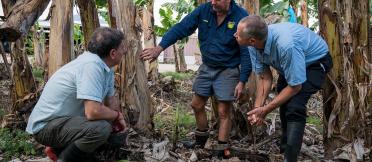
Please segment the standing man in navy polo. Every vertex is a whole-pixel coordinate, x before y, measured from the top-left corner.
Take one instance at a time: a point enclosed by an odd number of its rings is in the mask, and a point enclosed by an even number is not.
[[[140,56],[143,60],[148,60],[152,61],[156,59],[162,51],[179,40],[192,34],[198,27],[198,36],[203,64],[199,67],[198,74],[194,82],[193,87],[194,94],[191,105],[195,114],[197,126],[195,133],[196,142],[193,146],[198,145],[204,147],[209,135],[208,130],[208,123],[205,108],[206,102],[210,96],[214,95],[218,101],[218,108],[220,125],[218,137],[219,144],[227,144],[231,127],[230,115],[231,103],[240,97],[243,87],[249,76],[251,71],[251,64],[247,47],[240,47],[234,37],[237,27],[239,21],[248,14],[244,9],[240,7],[232,0],[212,0],[212,1],[201,5],[194,10],[189,14],[180,22],[173,27],[163,36],[162,40],[158,46],[153,48],[145,49]],[[239,69],[239,64],[242,67]]]
[[[281,152],[284,153],[285,162],[296,162],[301,148],[306,120],[306,105],[311,95],[317,92],[321,87],[324,82],[326,75],[332,67],[332,60],[326,42],[318,35],[309,29],[299,24],[293,23],[280,23],[267,26],[263,19],[258,16],[249,16],[242,19],[238,26],[236,37],[239,44],[249,46],[250,53],[250,57],[252,61],[252,69],[258,75],[255,107],[252,111],[248,112],[248,120],[253,124],[262,124],[266,115],[278,107],[280,107],[280,116],[282,127]],[[277,86],[278,95],[269,103],[264,105],[269,92],[271,90],[272,76],[270,66],[274,68],[278,71],[279,75]]]

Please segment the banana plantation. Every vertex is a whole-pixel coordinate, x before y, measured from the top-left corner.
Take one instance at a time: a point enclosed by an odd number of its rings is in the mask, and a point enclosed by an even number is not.
[[[118,109],[107,111],[106,123],[113,124],[120,118],[125,122],[125,137],[118,140],[124,145],[116,146],[108,142],[89,153],[89,157],[79,161],[234,161],[263,161],[267,162],[288,161],[318,162],[323,161],[346,161],[357,162],[372,161],[372,0],[367,0],[1,0],[0,29],[0,161],[26,161],[33,162],[72,161],[65,157],[72,142],[79,149],[84,148],[73,140],[66,145],[56,148],[40,139],[39,134],[31,134],[26,129],[40,103],[50,96],[48,82],[54,83],[57,75],[72,63],[85,55],[85,51],[90,51],[91,43],[99,29],[111,28],[123,34],[122,43],[125,54],[115,66],[107,66],[110,58],[116,59],[116,46],[111,50],[107,59],[100,56],[102,62],[113,71],[112,86],[117,103],[96,102],[106,109],[112,105],[117,105]],[[258,94],[263,76],[255,75],[253,59],[249,69],[253,69],[242,89],[241,94],[231,102],[222,102],[218,95],[204,96],[197,93],[197,80],[201,78],[205,63],[220,59],[220,55],[212,56],[212,60],[206,60],[206,51],[214,49],[214,45],[240,45],[238,31],[241,24],[230,20],[235,15],[238,8],[250,15],[259,15],[270,28],[276,24],[296,24],[320,37],[326,43],[333,65],[319,91],[311,95],[306,104],[306,122],[297,159],[289,160],[286,150],[282,153],[282,115],[278,107],[264,117],[261,125],[253,125],[248,112],[257,108]],[[281,97],[278,91],[281,73],[271,66],[272,79],[266,96],[261,103],[267,105]],[[206,103],[202,106],[208,135],[202,147],[188,147],[189,143],[198,142],[202,130],[200,113],[194,96],[199,96]],[[91,123],[86,100],[77,98],[82,103],[83,117]],[[219,20],[220,6],[228,5],[224,17]],[[226,127],[228,140],[222,141],[221,132]],[[150,55],[145,52],[161,48],[158,55]],[[237,68],[242,73],[244,69],[242,56]],[[229,103],[230,108],[222,112],[221,103]],[[231,126],[224,126],[225,113],[229,114],[227,118]],[[231,34],[220,39],[218,32]],[[44,109],[37,112],[48,113],[53,109]],[[75,94],[79,95],[80,81]],[[217,94],[217,86],[210,91]],[[55,102],[50,102],[52,107],[60,104]],[[233,51],[235,47],[224,48]],[[233,42],[224,43],[231,38]],[[58,134],[57,125],[54,131]],[[165,47],[166,41],[171,42]]]

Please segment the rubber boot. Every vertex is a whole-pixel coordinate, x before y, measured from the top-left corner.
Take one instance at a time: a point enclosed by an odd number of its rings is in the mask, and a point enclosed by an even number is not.
[[[288,122],[287,125],[287,143],[284,154],[284,162],[296,162],[301,149],[304,131],[305,126],[305,122]]]
[[[205,145],[209,137],[209,132],[207,130],[203,131],[199,131],[198,129],[196,130],[195,131],[195,142],[183,142],[183,145],[188,149],[192,149],[197,147],[200,148],[204,148]]]
[[[284,153],[285,151],[286,146],[287,142],[287,130],[283,128],[282,129],[282,133],[279,147],[280,149],[280,153]]]
[[[89,154],[80,150],[73,142],[72,144],[71,144],[63,150],[59,157],[63,162],[75,162],[90,161]]]

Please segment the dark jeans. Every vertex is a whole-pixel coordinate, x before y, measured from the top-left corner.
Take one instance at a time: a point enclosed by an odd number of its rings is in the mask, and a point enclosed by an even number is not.
[[[302,84],[302,88],[299,93],[298,93],[288,100],[287,102],[280,106],[280,116],[282,124],[285,128],[287,122],[306,122],[306,105],[311,95],[317,92],[321,87],[325,80],[327,72],[329,72],[333,65],[331,56],[328,53],[326,56],[314,63],[310,65],[306,68],[306,73],[307,81]],[[283,75],[279,75],[277,86],[277,92],[280,92],[288,85]]]
[[[112,128],[110,123],[104,120],[89,121],[84,117],[63,117],[52,120],[48,123],[41,131],[34,135],[36,141],[44,145],[52,147],[54,149],[61,151],[70,144],[73,143],[82,151],[87,153],[91,153],[95,151],[98,147],[106,143],[112,131]]]

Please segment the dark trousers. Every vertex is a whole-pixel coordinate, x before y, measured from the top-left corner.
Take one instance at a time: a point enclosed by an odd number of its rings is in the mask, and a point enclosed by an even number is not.
[[[63,117],[52,120],[48,123],[41,131],[34,135],[36,141],[44,145],[52,147],[57,152],[61,151],[69,145],[73,143],[82,151],[87,153],[91,153],[95,151],[98,147],[106,143],[112,131],[112,128],[110,123],[104,120],[90,121],[83,117]]]
[[[280,118],[283,126],[285,126],[287,122],[306,122],[306,105],[311,95],[315,93],[320,89],[324,82],[327,74],[329,72],[333,65],[331,56],[328,53],[326,56],[314,63],[310,65],[306,68],[306,74],[307,80],[302,84],[302,88],[299,93],[298,93],[288,100],[287,102],[280,106]],[[279,75],[277,86],[277,92],[279,93],[288,85],[283,75]]]

